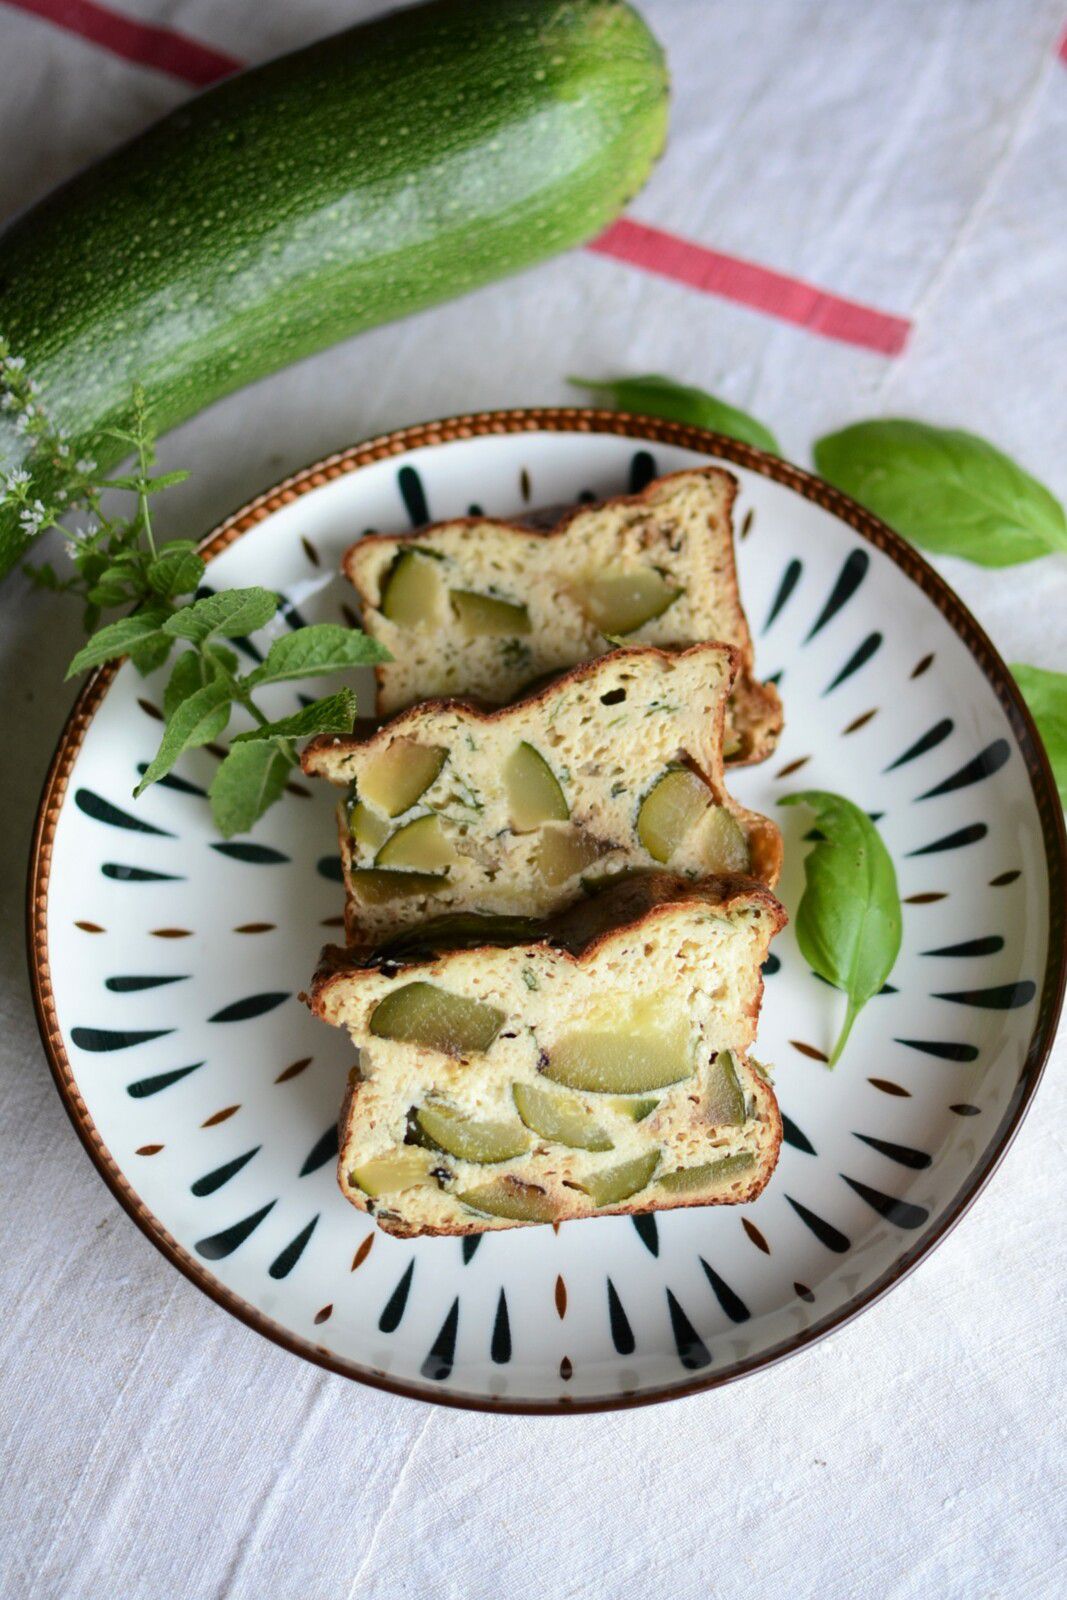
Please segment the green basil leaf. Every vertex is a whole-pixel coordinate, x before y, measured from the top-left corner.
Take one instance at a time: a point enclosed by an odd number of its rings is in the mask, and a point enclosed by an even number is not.
[[[292,762],[274,742],[258,742],[245,744],[235,743],[219,767],[209,789],[212,816],[224,839],[251,829],[257,820],[283,793]]]
[[[348,688],[313,702],[287,718],[241,733],[233,739],[232,744],[278,738],[301,738],[321,733],[351,733],[356,713],[356,694]]]
[[[167,614],[160,609],[146,608],[130,616],[109,624],[97,631],[77,653],[71,662],[66,674],[68,678],[104,662],[124,656],[136,646],[144,646],[162,630]]]
[[[1067,675],[1022,664],[1012,664],[1011,670],[1036,724],[1050,762],[1063,805],[1067,806]]]
[[[821,476],[862,503],[907,539],[930,552],[957,556],[988,567],[1008,566],[1067,549],[1067,521],[1062,507],[1047,489],[986,440],[964,431],[941,428],[910,420],[890,419],[858,423],[818,440],[813,450],[816,469]]]
[[[845,798],[825,791],[807,790],[781,798],[779,805],[805,804],[813,809],[820,837],[804,860],[805,888],[794,921],[799,950],[816,973],[846,994],[848,1003],[843,1027],[828,1063],[837,1064],[857,1015],[868,1000],[879,992],[891,972],[900,949],[902,930],[901,907],[892,860],[875,826],[861,809]]]
[[[605,395],[612,400],[617,408],[641,414],[648,414],[713,430],[779,456],[782,451],[774,434],[754,417],[699,388],[681,385],[662,375],[650,374],[612,380],[592,380],[579,377],[569,377],[570,384]]]
[[[199,644],[216,634],[226,637],[242,637],[265,625],[275,614],[279,601],[276,595],[258,586],[219,592],[193,602],[175,613],[166,624],[167,632]]]
[[[222,678],[214,678],[178,704],[167,723],[158,751],[133,793],[136,799],[150,785],[169,772],[184,751],[209,743],[221,732],[229,719],[231,688]]]
[[[218,676],[216,662],[232,674],[237,668],[237,658],[232,652],[219,645],[211,645],[203,654],[191,649],[182,653],[175,663],[163,696],[163,711],[167,722],[172,718],[179,705]],[[224,715],[219,725],[218,733],[225,727],[228,717]]]
[[[162,548],[157,557],[148,567],[147,580],[150,587],[157,594],[168,597],[190,593],[196,589],[205,571],[205,564],[196,552],[193,541],[171,541]]]
[[[325,623],[305,626],[274,641],[264,661],[243,680],[247,686],[296,680],[353,668],[392,659],[384,647],[357,630],[336,624]]]

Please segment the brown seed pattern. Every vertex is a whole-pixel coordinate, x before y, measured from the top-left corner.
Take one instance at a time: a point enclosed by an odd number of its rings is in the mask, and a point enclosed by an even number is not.
[[[279,1084],[286,1082],[294,1078],[304,1071],[314,1058],[308,1057],[296,1061],[287,1067],[275,1078],[274,1083]]]
[[[1004,872],[996,876],[990,880],[990,886],[1003,886],[1015,881],[1021,874],[1018,869]]]
[[[147,1144],[138,1148],[135,1153],[141,1156],[151,1156],[161,1151],[165,1147],[160,1142],[153,1144]]]
[[[894,1096],[903,1097],[911,1097],[911,1092],[905,1088],[889,1080],[871,1077],[867,1081],[881,1092]]]
[[[798,1281],[794,1283],[794,1289],[798,1296],[807,1302],[814,1302],[815,1296],[812,1290],[804,1284]]]
[[[920,659],[920,660],[913,669],[910,678],[915,679],[919,677],[928,670],[935,658],[935,654],[932,652]]]
[[[321,1308],[315,1315],[314,1320],[314,1325],[320,1325],[328,1320],[331,1316],[333,1312],[333,1304],[329,1303]]]
[[[789,1040],[790,1044],[800,1053],[806,1057],[826,1064],[829,1059],[825,1053],[815,1047],[798,1040]]]
[[[75,922],[75,926],[83,931],[92,934],[104,933],[106,930],[101,926],[92,922],[79,920]]]
[[[565,1355],[561,1361],[559,1370],[561,1378],[565,1381],[570,1381],[573,1374],[573,1365],[569,1357]]]
[[[741,539],[747,538],[754,524],[754,508],[750,508],[746,513],[741,525],[740,536]]]
[[[354,1255],[350,1270],[354,1272],[364,1263],[374,1244],[374,1233],[367,1235],[360,1244]]]
[[[320,926],[327,927],[340,927],[344,926],[344,919],[343,915],[336,915],[324,919],[320,922]]]
[[[241,934],[256,934],[274,930],[277,925],[267,922],[262,922],[258,923],[249,923],[237,926],[232,930],[236,933]]]
[[[970,1117],[975,1116],[980,1114],[980,1108],[968,1103],[958,1103],[950,1106],[949,1109],[953,1112],[958,1115]]]
[[[567,1290],[562,1276],[557,1276],[554,1294],[555,1304],[558,1315],[561,1320],[565,1317],[567,1308]]]
[[[771,1248],[761,1230],[747,1218],[741,1218],[742,1225],[746,1234],[756,1247],[766,1254],[771,1255]]]
[[[872,708],[872,709],[860,715],[854,719],[842,730],[844,735],[847,735],[857,731],[871,721],[877,714],[878,708]]]
[[[787,764],[776,774],[777,779],[784,779],[799,770],[811,759],[810,755],[806,755]]]
[[[188,937],[192,936],[191,931],[180,928],[160,928],[151,930],[150,931],[151,936],[167,939],[175,939]]]
[[[201,1124],[201,1128],[206,1128],[215,1126],[227,1120],[240,1109],[239,1103],[222,1109],[210,1116]]]
[[[151,702],[143,698],[138,698],[137,703],[139,706],[147,715],[156,720],[163,721],[164,717],[163,712]]]
[[[910,896],[904,897],[904,903],[911,904],[926,904],[936,902],[948,897],[946,892],[923,892],[914,894]]]
[[[305,553],[311,563],[318,566],[322,563],[320,557],[315,547],[307,537],[302,535],[301,538],[301,543]]]
[[[301,784],[291,781],[286,784],[286,792],[295,796],[302,798],[311,798],[311,791]]]

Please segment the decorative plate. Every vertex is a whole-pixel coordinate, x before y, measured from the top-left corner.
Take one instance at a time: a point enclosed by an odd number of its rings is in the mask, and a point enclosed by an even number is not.
[[[781,684],[787,728],[772,760],[732,780],[743,803],[776,816],[787,834],[783,901],[795,910],[811,817],[775,802],[800,785],[842,791],[875,814],[895,862],[905,906],[904,945],[890,985],[864,1009],[836,1071],[823,1065],[844,1001],[809,971],[788,928],[770,956],[757,1054],[773,1065],[787,1133],[777,1173],[754,1206],[580,1222],[460,1240],[394,1241],[346,1204],[335,1185],[335,1121],[351,1053],[345,1038],[312,1018],[297,996],[342,918],[331,795],[296,783],[249,837],[226,843],[214,834],[205,793],[217,754],[201,749],[135,804],[129,794],[158,742],[162,683],[125,667],[100,671],[86,687],[62,736],[42,800],[31,873],[31,960],[43,1039],[62,1099],[99,1171],[134,1220],[176,1266],[230,1312],[297,1354],[361,1381],[440,1403],[535,1412],[602,1408],[669,1398],[734,1379],[811,1344],[878,1299],[940,1240],[990,1177],[1032,1099],[1054,1031],[1064,985],[1065,848],[1061,808],[1031,722],[1003,664],[964,607],[914,551],[853,503],[794,467],[707,432],[618,414],[573,409],[472,415],[383,437],[311,467],[237,512],[206,543],[215,587],[263,583],[287,597],[277,627],[351,616],[338,558],[364,529],[394,530],[480,508],[499,516],[636,489],[653,475],[724,458],[740,478],[738,563],[762,674]],[[299,703],[287,685],[275,690],[274,716]]]

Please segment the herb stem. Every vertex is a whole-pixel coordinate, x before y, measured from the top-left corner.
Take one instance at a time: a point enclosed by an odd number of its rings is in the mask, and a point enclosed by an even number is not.
[[[853,999],[849,998],[847,1005],[844,1022],[828,1062],[828,1068],[833,1069],[843,1053],[853,1026],[861,1008]]]

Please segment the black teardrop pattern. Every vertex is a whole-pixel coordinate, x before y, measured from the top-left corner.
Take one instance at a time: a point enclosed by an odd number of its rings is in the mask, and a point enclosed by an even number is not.
[[[928,1153],[914,1148],[860,1133],[854,1133],[856,1138],[887,1158],[912,1170],[924,1170],[932,1165],[932,1158]]]
[[[275,848],[247,841],[213,841],[210,847],[228,858],[248,864],[272,865],[286,863],[291,859],[288,855]]]
[[[495,1313],[490,1346],[491,1360],[499,1366],[510,1362],[512,1355],[512,1343],[508,1310],[505,1292],[501,1287]]]
[[[327,1164],[336,1160],[338,1153],[338,1131],[336,1123],[332,1123],[318,1139],[301,1166],[299,1173],[300,1177],[308,1176],[317,1171]]]
[[[761,969],[764,977],[770,977],[776,974],[781,968],[781,960],[776,954],[770,953],[764,962]]]
[[[241,1246],[270,1213],[277,1202],[273,1200],[255,1212],[219,1232],[198,1241],[195,1246],[196,1252],[205,1259],[214,1261],[226,1258]]]
[[[810,642],[843,608],[854,595],[866,576],[870,563],[870,558],[866,550],[856,549],[849,554],[840,571],[830,595],[805,639],[805,643]]]
[[[454,1363],[460,1308],[460,1301],[458,1295],[453,1301],[452,1305],[431,1348],[420,1369],[423,1376],[430,1381],[444,1382],[451,1374]]]
[[[783,1138],[786,1143],[803,1153],[815,1156],[817,1153],[815,1148],[807,1137],[789,1117],[782,1112]]]
[[[484,1235],[474,1234],[462,1238],[462,1258],[464,1266],[469,1264],[483,1241]]]
[[[896,1038],[895,1042],[940,1059],[961,1063],[969,1063],[975,1061],[979,1054],[978,1048],[970,1044],[962,1042],[918,1040],[903,1038]]]
[[[412,527],[425,526],[431,519],[425,489],[420,475],[415,468],[405,465],[398,470],[398,489]]]
[[[610,1330],[614,1347],[619,1354],[626,1356],[633,1354],[636,1347],[636,1340],[630,1323],[620,1298],[611,1279],[609,1277],[606,1281]]]
[[[934,725],[882,771],[886,773],[898,769],[939,746],[954,730],[954,722],[947,718],[939,721]]]
[[[1031,1003],[1036,993],[1036,986],[1032,981],[1025,980],[983,989],[935,994],[936,998],[976,1008],[1005,1011],[1019,1008]]]
[[[924,1225],[930,1216],[926,1208],[886,1195],[880,1191],[845,1175],[841,1174],[845,1182],[873,1209],[886,1220],[903,1229],[914,1230]]]
[[[822,692],[824,696],[829,694],[868,663],[879,649],[883,641],[883,635],[879,632],[873,632],[865,638]]]
[[[657,468],[654,456],[648,450],[638,450],[631,459],[629,474],[629,493],[634,494],[640,493],[657,475]]]
[[[1000,935],[991,935],[968,940],[959,943],[920,952],[925,956],[938,957],[957,957],[961,958],[978,957],[998,953],[1004,949],[1005,941]]]
[[[268,1269],[271,1279],[280,1280],[287,1278],[295,1268],[314,1232],[319,1220],[319,1214],[316,1214],[276,1257]]]
[[[384,1333],[393,1333],[399,1325],[405,1312],[415,1267],[415,1260],[412,1258],[386,1303],[379,1318],[378,1325],[379,1330]]]
[[[214,1193],[240,1172],[254,1157],[263,1146],[258,1145],[207,1173],[190,1185],[191,1193],[198,1198],[206,1197]]]
[[[74,796],[75,805],[87,816],[106,825],[126,830],[167,838],[177,837],[172,833],[130,814],[87,788],[81,787],[76,790]]]
[[[710,1365],[712,1360],[711,1354],[671,1290],[667,1289],[666,1294],[672,1331],[679,1359],[683,1367],[690,1371],[699,1370]]]
[[[655,1216],[651,1213],[632,1216],[631,1220],[636,1231],[647,1249],[654,1257],[658,1257],[659,1251],[659,1242],[658,1231]]]
[[[801,1220],[825,1247],[837,1254],[844,1254],[851,1248],[851,1241],[846,1235],[791,1196],[786,1194],[785,1198]]]
[[[204,1060],[192,1064],[140,1079],[127,1086],[127,1095],[135,1099],[142,1099],[151,1097],[170,1087],[205,1065]]]
[[[921,800],[942,796],[973,785],[997,773],[1010,759],[1011,749],[1006,739],[999,738],[986,747],[962,767],[941,782],[917,797]]]
[[[981,821],[964,827],[940,838],[926,845],[906,853],[909,858],[924,856],[954,850],[978,842],[988,835],[988,826]]]
[[[786,566],[762,629],[764,635],[777,619],[793,593],[802,574],[803,566],[799,559],[793,558]]]
[[[102,875],[113,881],[129,883],[168,882],[184,881],[181,876],[112,862],[104,862],[101,867]]]
[[[751,1314],[745,1303],[703,1257],[699,1257],[701,1266],[724,1313],[734,1324],[740,1324],[750,1319]]]
[[[208,1022],[220,1024],[246,1021],[268,1013],[276,1008],[291,997],[289,991],[271,991],[249,996],[230,1003],[208,1018]]]
[[[155,780],[158,786],[180,793],[207,799],[207,790],[196,784],[171,772]],[[137,764],[137,771],[142,777],[148,768],[148,763],[142,762]]]
[[[155,1030],[111,1030],[80,1026],[74,1026],[71,1031],[72,1042],[79,1048],[92,1053],[105,1053],[124,1050],[168,1035],[176,1031],[171,1028]]]
[[[105,980],[105,988],[111,992],[120,994],[140,992],[188,980],[189,975],[123,975],[111,977]]]
[[[342,864],[338,856],[332,855],[319,858],[316,863],[316,870],[319,875],[331,882],[343,885],[344,879]]]

